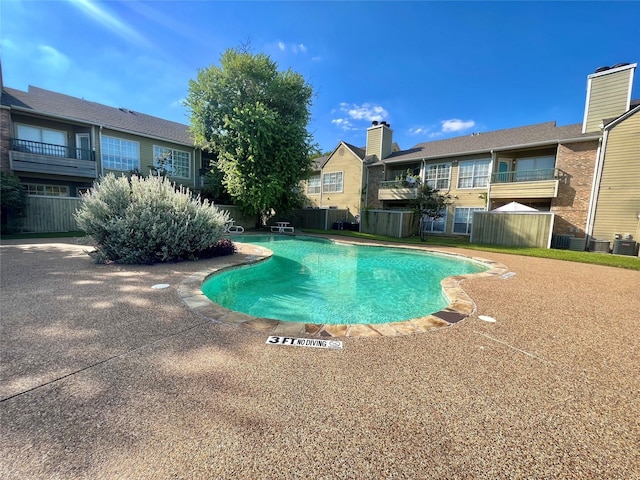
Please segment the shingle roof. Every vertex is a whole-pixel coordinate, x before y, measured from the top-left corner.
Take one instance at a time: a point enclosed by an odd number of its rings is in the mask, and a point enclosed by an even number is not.
[[[329,158],[329,156],[320,156],[322,157],[317,157],[313,159],[312,160],[312,167],[314,171],[318,171],[322,169],[327,162]]]
[[[63,117],[94,125],[101,125],[105,127],[136,134],[164,139],[177,143],[192,146],[194,142],[187,125],[124,109],[116,108],[32,86],[29,86],[28,92],[5,87],[2,96],[1,105],[31,110],[35,113],[47,114],[58,117]]]
[[[556,127],[556,122],[547,122],[527,126],[480,133],[418,144],[409,149],[393,153],[384,159],[383,163],[396,162],[433,157],[442,157],[485,152],[489,152],[493,149],[500,149],[524,145],[548,142],[551,144],[559,141],[573,139],[587,139],[598,137],[600,133],[581,134],[582,125],[578,124]]]
[[[357,147],[351,144],[345,142],[341,142],[343,143],[350,149],[352,150],[355,155],[357,155],[362,161],[365,157],[365,149],[363,148]]]

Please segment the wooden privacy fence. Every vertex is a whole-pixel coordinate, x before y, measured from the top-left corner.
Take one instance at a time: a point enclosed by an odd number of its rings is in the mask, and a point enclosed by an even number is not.
[[[289,221],[297,228],[307,228],[312,229],[327,230],[331,229],[335,223],[347,221],[348,215],[348,209],[322,209],[308,208],[295,210],[293,216]]]
[[[29,195],[24,219],[23,217],[21,231],[27,232],[43,233],[77,231],[78,227],[73,215],[76,210],[81,205],[82,199],[75,197],[50,197]]]
[[[479,212],[474,212],[470,239],[470,243],[545,248],[550,248],[554,221],[554,214],[550,212]]]
[[[83,199],[76,197],[52,197],[29,195],[27,206],[22,223],[21,231],[26,232],[42,233],[75,231],[79,230],[73,214],[81,205]],[[237,224],[242,225],[246,228],[253,228],[255,225],[255,218],[242,216],[238,207],[225,205],[214,205],[221,210],[228,211],[230,216]]]
[[[419,216],[415,211],[401,210],[364,210],[361,215],[360,222],[360,232],[399,238],[409,237],[417,233],[419,220]]]
[[[234,220],[235,225],[241,225],[246,229],[250,228],[254,228],[256,223],[256,216],[246,216],[242,214],[239,207],[232,205],[221,205],[215,204],[214,206],[218,208],[219,210],[228,212],[230,219]]]

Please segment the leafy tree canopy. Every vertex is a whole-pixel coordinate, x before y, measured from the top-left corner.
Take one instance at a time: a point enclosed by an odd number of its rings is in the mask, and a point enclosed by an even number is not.
[[[257,215],[271,210],[284,211],[293,204],[289,196],[297,196],[296,187],[311,174],[310,154],[313,148],[311,137],[307,130],[313,89],[301,75],[290,70],[278,71],[277,64],[264,54],[255,55],[243,49],[227,49],[221,57],[220,63],[199,71],[196,80],[190,80],[188,96],[184,102],[190,111],[191,126],[196,142],[217,155],[217,167],[223,174],[223,184],[235,202],[246,214]]]

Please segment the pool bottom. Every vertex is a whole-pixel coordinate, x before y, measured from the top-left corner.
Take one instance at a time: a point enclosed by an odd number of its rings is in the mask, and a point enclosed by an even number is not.
[[[475,312],[475,304],[460,286],[460,282],[466,278],[492,277],[499,276],[507,272],[506,266],[486,259],[452,254],[447,252],[404,245],[400,248],[413,248],[435,252],[450,256],[478,261],[487,265],[489,270],[482,272],[448,277],[441,281],[442,290],[451,303],[445,308],[432,314],[408,320],[378,324],[335,325],[293,322],[276,319],[256,317],[227,309],[209,300],[201,291],[202,284],[211,275],[226,269],[260,262],[269,258],[272,254],[269,249],[257,245],[237,243],[238,253],[230,257],[223,257],[217,260],[217,265],[190,276],[184,280],[178,288],[178,292],[185,304],[196,313],[214,321],[241,326],[273,335],[314,337],[323,338],[334,337],[395,336],[422,333],[457,323]],[[353,241],[348,243],[372,245],[370,243]],[[384,244],[385,247],[394,247],[394,245]],[[340,242],[347,243],[342,238]]]

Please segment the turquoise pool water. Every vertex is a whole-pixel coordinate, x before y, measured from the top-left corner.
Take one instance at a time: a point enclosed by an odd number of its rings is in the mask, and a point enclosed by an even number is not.
[[[229,309],[255,316],[287,321],[323,324],[374,324],[407,320],[439,311],[448,304],[439,282],[448,276],[485,271],[487,267],[478,263],[436,254],[405,249],[337,244],[327,240],[304,237],[246,235],[233,238],[238,242],[262,245],[274,252],[273,257],[259,264],[234,269],[212,276],[202,286],[203,293],[211,300]]]

